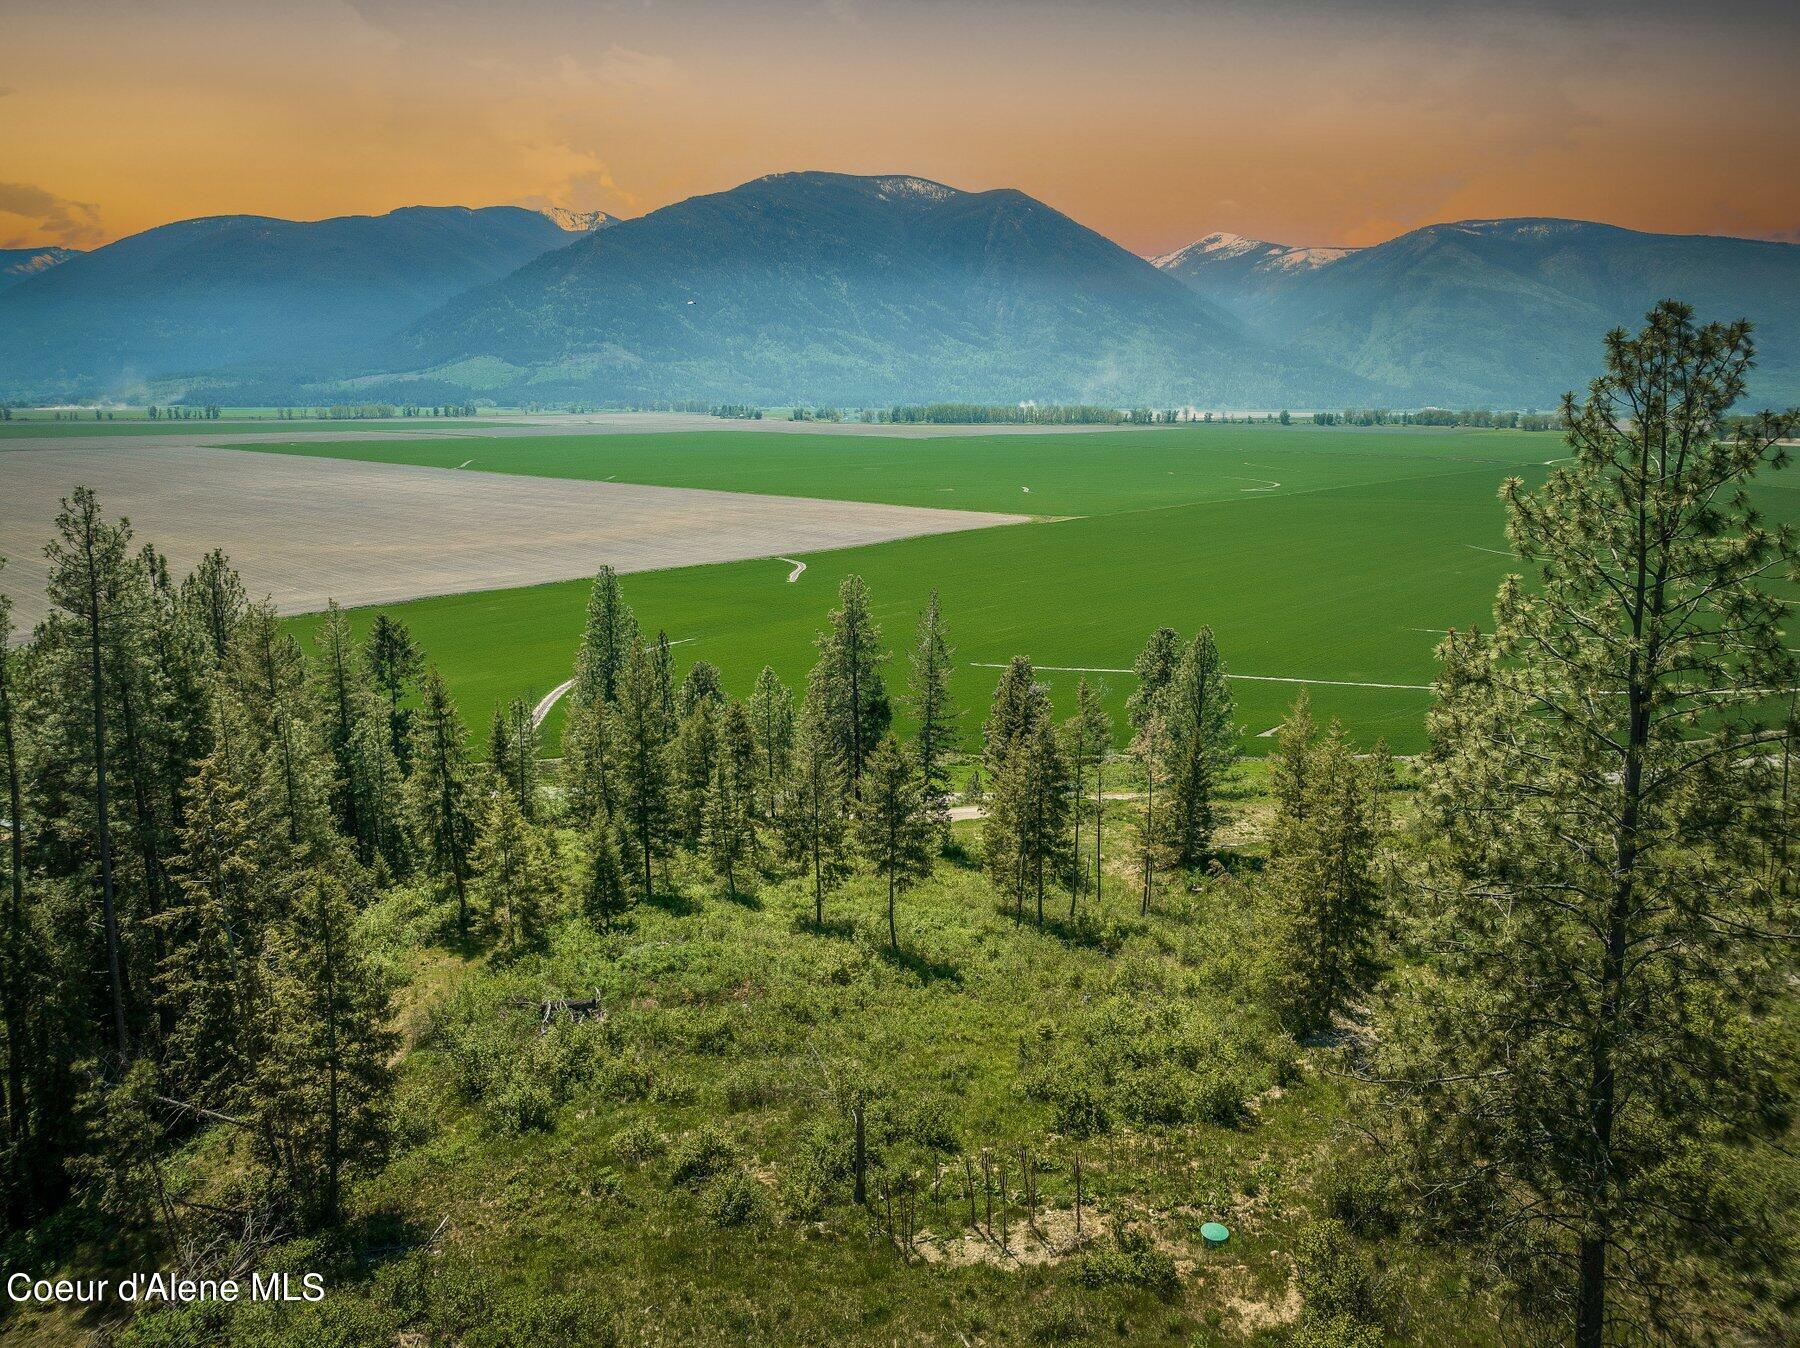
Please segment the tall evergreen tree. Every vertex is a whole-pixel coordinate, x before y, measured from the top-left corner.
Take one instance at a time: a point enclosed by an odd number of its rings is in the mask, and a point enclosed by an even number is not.
[[[237,628],[248,610],[248,599],[240,578],[223,552],[215,548],[205,555],[192,573],[182,582],[180,602],[205,635],[214,668],[224,663]]]
[[[911,657],[909,701],[918,728],[914,744],[923,795],[928,809],[944,835],[948,835],[950,788],[949,759],[956,746],[956,710],[951,699],[949,683],[954,650],[947,643],[937,590],[933,590],[921,618]]]
[[[190,783],[181,854],[177,860],[178,900],[162,917],[172,931],[168,951],[159,970],[158,993],[170,1010],[173,1027],[163,1051],[163,1071],[171,1091],[219,1111],[233,1108],[250,1078],[267,1033],[269,1013],[264,962],[270,923],[269,878],[258,863],[255,825],[243,785],[234,779],[226,762],[217,755],[204,760]]]
[[[616,830],[609,814],[603,808],[591,814],[589,827],[583,836],[580,857],[579,901],[582,914],[597,930],[606,930],[625,913],[629,905],[626,877],[621,859]]]
[[[113,844],[113,746],[109,732],[109,665],[117,672],[121,650],[133,640],[140,599],[130,577],[129,525],[105,523],[95,493],[83,486],[63,501],[56,523],[56,536],[47,548],[50,597],[63,621],[50,630],[72,656],[68,666],[70,702],[79,704],[89,732],[87,767],[91,783],[92,859],[100,906],[114,1051],[121,1064],[131,1055],[122,929]]]
[[[890,947],[897,951],[896,895],[930,874],[937,847],[936,829],[925,806],[915,767],[893,737],[887,735],[869,753],[864,783],[853,808],[853,829],[858,852],[885,879]]]
[[[392,866],[398,864],[399,814],[399,768],[391,759],[386,711],[342,611],[332,600],[325,622],[314,637],[322,656],[315,672],[316,695],[323,719],[326,745],[335,766],[331,791],[333,811],[341,830],[355,842],[359,861],[370,867],[380,859]]]
[[[1026,657],[1014,656],[998,680],[983,729],[983,763],[991,785],[1004,770],[1007,759],[1018,745],[1026,741],[1052,714],[1048,691],[1036,681],[1034,668]]]
[[[776,821],[778,797],[791,769],[795,732],[795,709],[792,695],[771,667],[765,666],[759,675],[747,707],[755,747],[758,787],[756,813],[765,825]]]
[[[1132,666],[1137,685],[1126,701],[1127,718],[1134,738],[1142,734],[1149,722],[1165,688],[1173,677],[1183,650],[1178,634],[1172,628],[1160,627],[1150,637]]]
[[[858,788],[867,760],[891,722],[891,709],[881,669],[888,656],[881,643],[881,631],[874,619],[867,585],[859,575],[846,576],[839,589],[839,607],[830,614],[830,628],[816,640],[820,655],[817,680],[809,683],[809,697],[814,695],[814,684],[824,694],[831,725],[839,743],[853,789]]]
[[[602,813],[611,817],[618,808],[619,800],[614,774],[613,742],[616,732],[616,711],[608,702],[597,699],[585,707],[571,707],[564,729],[562,775],[567,815],[578,827]]]
[[[847,847],[847,810],[848,782],[837,740],[827,717],[810,698],[802,707],[792,769],[778,816],[783,854],[791,866],[809,878],[813,893],[815,926],[822,926],[825,897],[848,875],[850,868]]]
[[[1386,827],[1387,762],[1383,753],[1359,761],[1335,722],[1320,741],[1304,746],[1305,777],[1298,811],[1278,796],[1268,879],[1278,918],[1274,942],[1275,994],[1286,1023],[1296,1036],[1309,1036],[1329,1028],[1334,1015],[1370,986],[1375,970],[1375,951],[1382,896],[1376,868],[1377,850]],[[1300,751],[1297,723],[1284,750]]]
[[[706,798],[711,788],[720,752],[720,703],[709,697],[698,697],[681,720],[673,748],[673,756],[676,773],[676,831],[683,845],[690,848],[699,848],[705,814]]]
[[[441,883],[448,883],[457,900],[458,934],[466,940],[469,934],[469,857],[473,842],[472,794],[464,724],[435,665],[425,672],[421,693],[421,706],[414,732],[413,771],[406,785],[414,831],[429,873]]]
[[[23,1150],[30,1121],[26,1090],[29,1004],[41,991],[34,976],[26,904],[24,794],[24,737],[19,718],[19,679],[14,669],[19,658],[11,645],[14,629],[11,598],[0,592],[0,773],[4,773],[5,815],[7,886],[3,927],[0,931],[0,1022],[4,1028],[7,1052],[6,1075],[7,1143],[12,1154]],[[0,572],[6,562],[0,557]]]
[[[1099,896],[1102,871],[1104,764],[1112,748],[1113,725],[1103,703],[1101,692],[1083,676],[1077,683],[1077,712],[1065,724],[1063,732],[1064,750],[1069,770],[1071,794],[1070,810],[1073,820],[1070,863],[1070,918],[1075,916],[1079,897],[1091,881],[1094,895]],[[1091,811],[1093,819],[1094,862],[1089,868],[1081,846],[1083,816],[1089,812],[1088,784],[1092,784]]]
[[[586,624],[576,661],[572,691],[573,705],[584,710],[599,702],[611,703],[617,699],[624,667],[641,640],[636,618],[624,600],[616,573],[611,566],[602,566],[594,582],[588,603]]]
[[[1309,694],[1303,687],[1277,731],[1275,751],[1269,756],[1269,792],[1275,807],[1269,834],[1270,860],[1275,861],[1292,845],[1291,835],[1304,826],[1310,798],[1309,788],[1317,730],[1311,710]]]
[[[387,702],[389,749],[403,776],[411,773],[411,754],[414,744],[412,712],[402,702],[417,682],[423,669],[423,657],[405,624],[385,613],[377,613],[363,652],[376,686]]]
[[[1511,1289],[1580,1348],[1621,1341],[1652,1321],[1666,1337],[1702,1338],[1726,1301],[1769,1256],[1743,1175],[1760,1164],[1776,1046],[1761,1020],[1777,989],[1791,984],[1790,917],[1762,859],[1777,831],[1783,703],[1767,693],[1800,685],[1783,605],[1765,581],[1796,568],[1793,530],[1765,526],[1745,491],[1761,469],[1783,466],[1800,416],[1764,414],[1727,423],[1754,357],[1747,323],[1695,325],[1689,307],[1659,303],[1638,335],[1609,334],[1604,375],[1562,410],[1571,454],[1536,492],[1515,478],[1503,486],[1511,543],[1535,575],[1501,584],[1492,637],[1462,632],[1446,639],[1423,778],[1426,815],[1443,834],[1423,935],[1436,959],[1416,974],[1407,1010],[1384,1032],[1385,1078],[1406,1083],[1399,1117],[1433,1217],[1484,1242]]]
[[[514,952],[539,944],[546,926],[546,909],[558,889],[555,869],[546,838],[526,817],[517,796],[508,788],[495,789],[489,797],[471,860],[475,890],[485,909],[485,922]]]
[[[628,658],[620,688],[614,745],[620,805],[619,826],[621,839],[627,844],[635,871],[641,876],[643,901],[653,898],[653,869],[655,861],[666,854],[674,821],[669,758],[672,709],[664,697],[663,663],[656,652],[637,649]]]
[[[1068,817],[1071,804],[1067,763],[1047,715],[1037,719],[1002,761],[992,783],[982,837],[989,873],[1013,894],[1016,915],[1023,920],[1026,896],[1034,898],[1038,925],[1044,922],[1044,899],[1049,882],[1067,869],[1071,861]]]
[[[1236,750],[1232,700],[1210,628],[1204,627],[1185,650],[1159,700],[1162,754],[1169,785],[1165,815],[1172,847],[1178,864],[1193,865],[1205,859],[1217,821],[1216,796],[1220,778],[1229,766]]]
[[[754,853],[756,837],[753,809],[755,785],[756,752],[751,724],[742,703],[728,702],[719,718],[719,742],[710,783],[705,798],[701,841],[714,870],[725,880],[729,895],[737,895],[739,870]]]
[[[330,1225],[340,1219],[344,1171],[376,1162],[385,1148],[392,1083],[391,1060],[398,1038],[389,1028],[390,1006],[386,982],[368,954],[346,889],[330,872],[309,873],[290,917],[271,942],[269,961],[272,1005],[270,1042],[249,1096],[253,1137],[263,1140],[264,1157],[301,1218]]]

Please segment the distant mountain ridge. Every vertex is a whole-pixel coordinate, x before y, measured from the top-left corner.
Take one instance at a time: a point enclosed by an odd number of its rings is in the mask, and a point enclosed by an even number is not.
[[[779,173],[630,219],[566,209],[423,207],[310,222],[227,215],[172,223],[86,253],[51,248],[0,252],[0,398],[41,401],[113,398],[241,402],[429,401],[838,403],[1050,401],[1227,409],[1364,405],[1547,407],[1594,376],[1604,335],[1670,295],[1692,302],[1702,319],[1748,317],[1758,326],[1759,359],[1750,394],[1759,404],[1800,404],[1800,245],[1716,237],[1649,234],[1601,224],[1536,217],[1432,224],[1365,249],[1301,247],[1219,232],[1147,261],[1018,190],[964,191],[920,176]]]
[[[947,399],[1260,404],[1287,390],[1343,398],[1365,386],[1322,362],[1292,363],[1158,269],[1051,208],[1013,189],[970,193],[919,177],[796,173],[771,176],[624,221],[449,302],[371,352],[371,369],[355,386],[398,398],[408,390],[473,390],[500,399],[691,398],[778,403],[799,400],[874,405],[889,401]]]
[[[210,216],[155,228],[62,262],[0,291],[0,391],[15,396],[99,396],[128,393],[150,380],[249,366],[273,367],[288,382],[300,371],[337,372],[352,350],[415,319],[452,296],[499,277],[576,237],[542,213],[518,207],[407,207],[384,215],[296,221],[257,216]]]
[[[1672,296],[1692,303],[1701,319],[1749,317],[1756,325],[1760,358],[1750,395],[1771,404],[1800,403],[1800,245],[1724,237],[1651,234],[1593,222],[1529,217],[1462,221],[1422,227],[1383,243],[1292,267],[1281,261],[1298,250],[1243,239],[1244,248],[1203,244],[1236,236],[1217,235],[1157,259],[1155,263],[1237,316],[1267,341],[1294,352],[1329,359],[1381,386],[1396,405],[1552,406],[1563,391],[1583,389],[1595,372],[1601,338],[1613,326],[1633,327],[1656,300]]]
[[[49,246],[41,248],[0,249],[0,291],[47,270],[79,255],[81,251],[57,246]]]

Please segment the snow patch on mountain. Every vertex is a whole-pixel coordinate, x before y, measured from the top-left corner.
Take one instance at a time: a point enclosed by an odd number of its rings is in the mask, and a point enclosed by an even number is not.
[[[605,228],[618,222],[618,218],[603,211],[577,211],[564,207],[552,206],[540,208],[540,213],[566,232],[574,233],[588,233]]]
[[[1250,269],[1260,271],[1270,268],[1291,271],[1311,270],[1339,260],[1354,250],[1346,248],[1293,246],[1257,240],[1233,233],[1220,231],[1210,234],[1180,249],[1150,259],[1152,265],[1164,270],[1190,268],[1197,265],[1217,264],[1240,258],[1250,258]]]

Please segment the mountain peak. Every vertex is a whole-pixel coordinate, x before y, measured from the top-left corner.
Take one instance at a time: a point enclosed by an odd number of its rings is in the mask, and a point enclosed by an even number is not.
[[[590,233],[609,227],[619,222],[619,218],[601,210],[581,211],[559,206],[550,206],[537,209],[539,213],[566,232],[579,234]]]

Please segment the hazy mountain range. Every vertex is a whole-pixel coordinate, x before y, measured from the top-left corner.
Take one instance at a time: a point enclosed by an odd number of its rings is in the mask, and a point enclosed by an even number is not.
[[[513,207],[477,209],[415,207],[384,214],[300,222],[256,216],[208,217],[161,226],[60,262],[0,291],[0,394],[36,396],[123,396],[156,381],[217,371],[268,369],[278,384],[342,374],[347,353],[477,285],[505,276],[544,252],[566,245],[575,235],[540,212]]]
[[[1601,335],[1614,326],[1634,326],[1657,299],[1674,296],[1692,303],[1701,318],[1749,318],[1756,324],[1760,365],[1751,392],[1772,403],[1800,403],[1800,245],[1721,237],[1657,235],[1580,221],[1528,218],[1435,224],[1361,250],[1299,249],[1217,234],[1155,262],[1281,348],[1331,361],[1373,382],[1399,405],[1547,406],[1564,389],[1582,389],[1595,371]]]
[[[733,402],[1074,401],[1225,408],[1340,405],[1546,407],[1593,377],[1603,334],[1670,294],[1693,301],[1703,317],[1751,317],[1763,354],[1753,394],[1767,403],[1800,403],[1800,246],[1725,238],[1653,235],[1585,222],[1527,219],[1435,224],[1367,249],[1304,248],[1219,233],[1147,261],[1019,191],[964,192],[919,177],[777,174],[628,220],[562,210],[423,208],[305,223],[239,215],[177,222],[84,254],[48,249],[0,252],[0,398],[316,403],[348,400],[614,403],[696,399]]]

